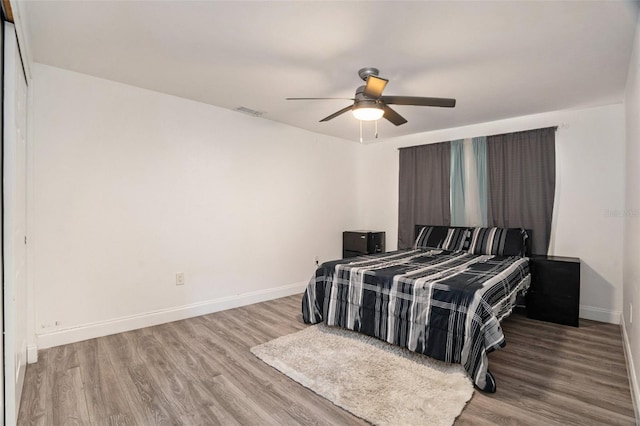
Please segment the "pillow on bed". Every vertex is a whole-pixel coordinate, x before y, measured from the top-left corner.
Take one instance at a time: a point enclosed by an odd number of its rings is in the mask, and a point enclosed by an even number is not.
[[[493,227],[491,228],[474,228],[471,234],[470,243],[468,252],[473,254],[488,255],[517,256],[525,256],[525,244],[527,235],[523,228],[501,228]]]
[[[462,251],[470,233],[467,228],[453,228],[445,226],[426,226],[421,229],[416,241],[414,248],[423,249],[441,249],[451,251]]]
[[[470,230],[467,228],[449,228],[447,235],[443,244],[443,249],[454,252],[461,251],[465,248],[468,239],[470,235]]]
[[[419,232],[414,245],[414,248],[419,249],[430,249],[428,248],[442,249],[442,245],[447,234],[448,227],[444,226],[423,226]]]

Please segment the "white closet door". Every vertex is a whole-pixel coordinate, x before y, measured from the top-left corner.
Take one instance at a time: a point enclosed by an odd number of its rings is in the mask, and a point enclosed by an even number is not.
[[[27,86],[17,43],[14,24],[5,23],[5,40],[4,63],[5,67],[4,88],[4,174],[3,178],[4,198],[4,298],[5,366],[5,421],[8,426],[16,423],[26,366],[27,331],[26,268],[26,170]]]
[[[4,285],[3,274],[0,270],[0,289],[3,289],[0,292],[0,317],[4,322]],[[4,339],[0,338],[0,352],[2,355],[2,362],[0,362],[0,377],[4,377],[4,346],[3,341]],[[5,414],[5,405],[4,386],[4,382],[0,387],[0,411]],[[2,65],[4,61],[3,52],[0,52],[0,69],[2,69]],[[2,40],[4,37],[4,32],[0,30],[0,46],[2,46]],[[4,414],[0,419],[0,425],[4,425]],[[4,264],[4,257],[2,260],[2,264]],[[4,327],[2,331],[4,332]],[[0,112],[2,111],[0,108]]]

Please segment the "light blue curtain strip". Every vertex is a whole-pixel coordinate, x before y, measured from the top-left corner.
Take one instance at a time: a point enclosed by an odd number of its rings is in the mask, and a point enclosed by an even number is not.
[[[487,225],[487,204],[488,200],[487,173],[486,136],[473,137],[473,147],[478,186],[478,193],[481,216],[481,226],[486,227]]]
[[[451,226],[466,226],[465,194],[464,187],[464,175],[465,171],[464,160],[464,140],[456,140],[451,142],[451,159],[450,182],[451,223]],[[485,219],[486,217],[486,206],[485,208]],[[485,157],[485,165],[486,163],[486,155]]]

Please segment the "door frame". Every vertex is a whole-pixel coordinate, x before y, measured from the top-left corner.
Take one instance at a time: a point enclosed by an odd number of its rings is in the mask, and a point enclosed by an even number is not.
[[[26,371],[28,335],[27,321],[28,315],[28,281],[26,240],[27,230],[27,155],[29,93],[15,26],[9,22],[3,22],[2,115],[2,233],[3,328],[4,390],[4,420],[6,425],[14,425],[17,421],[19,408]],[[17,125],[19,112],[25,114],[24,129]],[[19,129],[23,132],[24,147],[20,145]],[[22,109],[17,108],[18,101],[24,94]],[[23,205],[25,210],[15,210],[16,203]],[[23,275],[17,282],[17,270]],[[17,224],[19,232],[15,233]]]

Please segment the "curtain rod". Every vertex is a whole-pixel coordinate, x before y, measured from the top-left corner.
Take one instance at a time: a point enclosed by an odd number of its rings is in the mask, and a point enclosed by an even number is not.
[[[515,131],[513,132],[502,133],[489,135],[485,135],[485,137],[488,137],[508,134],[513,133],[517,133],[535,130],[550,128],[554,129],[557,133],[558,129],[568,128],[569,126],[568,124],[563,122],[555,126],[544,127],[540,128],[535,128]],[[430,144],[422,144],[420,145],[414,145],[403,147],[396,148],[399,150],[418,146],[427,145],[432,145]],[[442,141],[438,142],[431,143],[433,144],[440,143],[452,142],[450,141]],[[470,139],[468,138],[460,138],[463,139]]]
[[[520,130],[512,132],[494,134],[490,135],[486,135],[486,137],[503,135],[515,133],[528,132],[526,131],[540,130],[550,128],[554,129],[554,131],[557,131],[559,127],[560,128],[568,127],[565,122],[555,126],[551,126],[539,128],[534,128],[530,129]]]

